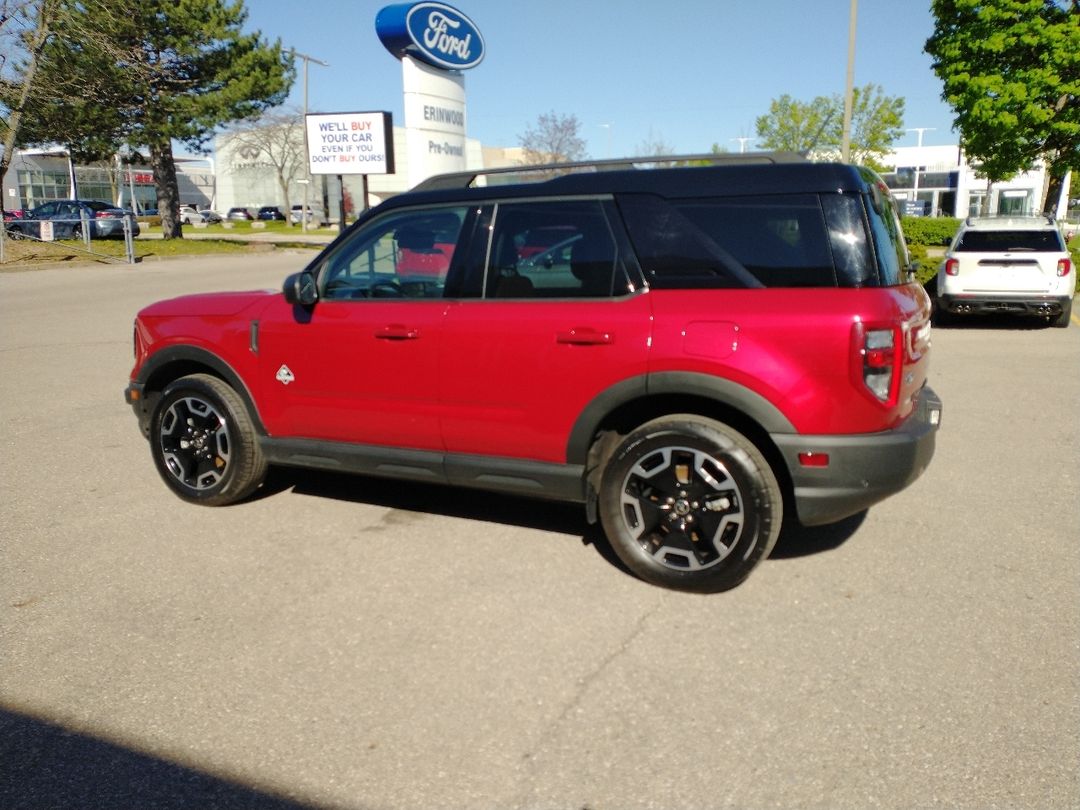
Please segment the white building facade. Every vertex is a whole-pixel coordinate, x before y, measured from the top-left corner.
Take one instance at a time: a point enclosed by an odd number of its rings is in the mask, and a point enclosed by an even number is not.
[[[946,216],[962,218],[983,213],[983,202],[989,199],[985,211],[990,214],[1011,215],[1039,213],[1046,176],[1044,168],[1040,165],[1009,180],[988,185],[986,179],[978,176],[978,166],[970,164],[959,145],[945,146],[900,147],[883,161],[893,170],[882,175],[906,214],[918,216]],[[1066,219],[1064,204],[1056,213],[1057,219]],[[1058,201],[1048,199],[1047,208],[1057,209]],[[1067,203],[1069,191],[1067,184],[1062,197]]]

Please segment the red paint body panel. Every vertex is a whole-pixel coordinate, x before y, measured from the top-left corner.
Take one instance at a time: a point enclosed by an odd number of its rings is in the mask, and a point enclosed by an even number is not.
[[[800,433],[815,434],[865,433],[886,430],[903,421],[911,413],[911,398],[922,387],[928,373],[925,339],[929,329],[930,303],[923,289],[915,284],[884,289],[782,288],[698,291],[684,290],[651,292],[655,325],[648,371],[695,371],[731,380],[759,394],[779,408]],[[863,394],[849,379],[853,353],[851,326],[859,321],[869,324],[907,324],[904,334],[924,334],[921,353],[905,360],[899,401],[889,408]],[[716,325],[715,356],[706,356],[708,323]]]

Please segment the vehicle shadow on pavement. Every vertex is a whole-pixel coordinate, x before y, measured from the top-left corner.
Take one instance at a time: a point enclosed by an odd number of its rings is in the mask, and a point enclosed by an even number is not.
[[[837,522],[821,526],[805,527],[793,521],[785,521],[779,537],[769,557],[770,560],[798,558],[833,550],[839,547],[854,535],[865,521],[868,511],[864,510],[856,514]]]
[[[584,505],[514,496],[451,486],[398,481],[325,471],[272,468],[267,481],[254,498],[269,497],[290,491],[297,494],[330,498],[415,512],[511,525],[580,537],[583,545],[592,546],[603,559],[619,570],[633,576],[615,553],[599,525],[591,525],[587,522]],[[842,521],[824,526],[803,527],[793,522],[786,522],[769,559],[792,559],[832,550],[846,542],[861,527],[867,513],[863,511]]]
[[[0,806],[7,810],[83,810],[87,808],[155,808],[159,810],[201,810],[205,808],[227,808],[239,810],[318,810],[315,806],[282,798],[78,732],[14,711],[0,708]]]

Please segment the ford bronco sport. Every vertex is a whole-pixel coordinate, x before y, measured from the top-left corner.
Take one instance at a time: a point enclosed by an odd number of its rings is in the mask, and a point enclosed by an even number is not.
[[[888,190],[872,172],[847,165],[809,163],[782,156],[743,156],[724,165],[647,169],[600,166],[523,183],[500,171],[436,177],[369,212],[284,285],[284,291],[187,296],[150,305],[135,318],[135,365],[126,391],[161,477],[178,496],[199,505],[230,504],[254,493],[271,465],[326,469],[455,485],[583,503],[629,569],[649,582],[680,589],[716,592],[739,584],[772,549],[785,517],[809,525],[833,522],[864,510],[912,483],[931,461],[942,404],[926,384],[930,346],[930,299],[907,273],[907,252]]]

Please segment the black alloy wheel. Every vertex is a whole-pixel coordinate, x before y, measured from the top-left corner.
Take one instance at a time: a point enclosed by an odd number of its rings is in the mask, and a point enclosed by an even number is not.
[[[726,590],[741,583],[774,546],[782,524],[782,497],[775,474],[757,447],[744,436],[721,422],[693,415],[675,415],[642,425],[623,440],[604,469],[599,496],[600,513],[605,532],[618,556],[639,577],[655,584],[682,590],[709,592]]]
[[[151,423],[151,451],[159,473],[168,486],[183,499],[206,505],[225,505],[241,500],[255,491],[265,478],[267,465],[259,446],[257,433],[242,401],[235,391],[220,379],[206,374],[196,374],[176,380],[166,387],[155,409]]]

